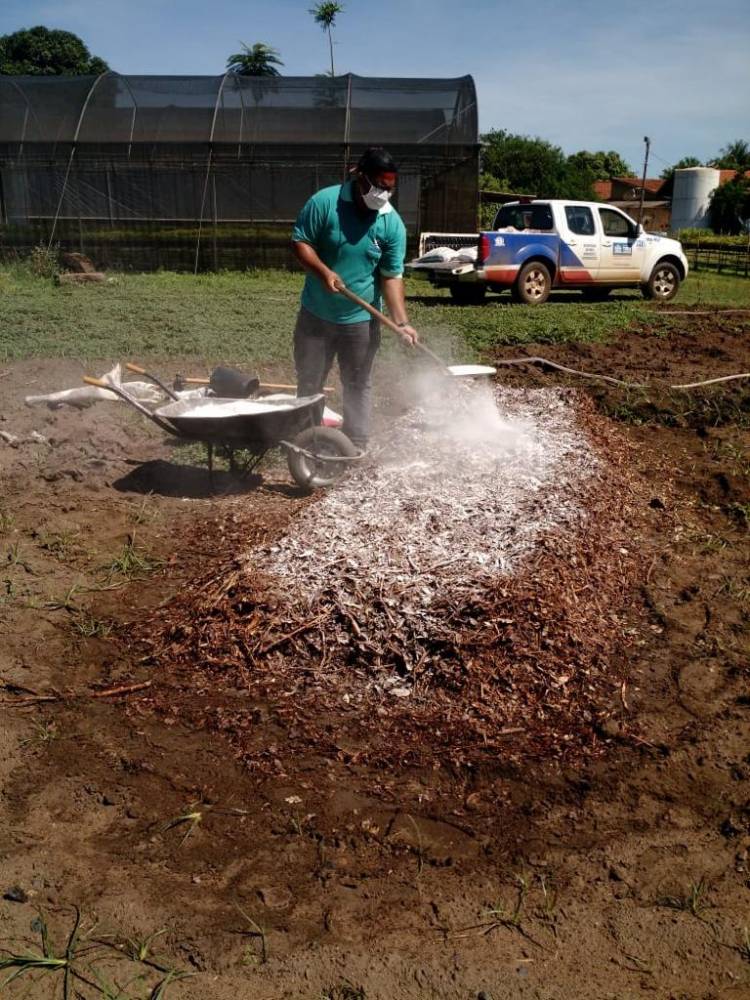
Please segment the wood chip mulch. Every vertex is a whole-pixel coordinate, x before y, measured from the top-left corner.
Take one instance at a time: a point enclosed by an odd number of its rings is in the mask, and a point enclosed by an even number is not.
[[[608,745],[601,725],[620,705],[629,652],[646,641],[645,629],[629,611],[652,554],[643,549],[643,518],[651,493],[634,471],[630,446],[583,395],[574,395],[577,426],[600,461],[581,498],[587,514],[571,529],[544,533],[517,572],[486,580],[432,606],[430,634],[417,636],[403,631],[396,607],[369,602],[353,614],[351,600],[344,606],[322,596],[306,608],[289,601],[283,590],[244,555],[218,567],[140,627],[140,640],[154,669],[152,688],[131,702],[131,709],[224,734],[237,756],[263,773],[285,772],[304,754],[386,766],[470,765],[488,761],[519,762],[527,758],[573,759],[599,753]],[[235,517],[224,526],[240,551],[251,511],[246,522]]]

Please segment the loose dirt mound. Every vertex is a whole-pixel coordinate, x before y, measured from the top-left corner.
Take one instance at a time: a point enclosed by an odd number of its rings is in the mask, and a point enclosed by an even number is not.
[[[524,755],[567,756],[599,749],[599,733],[624,680],[611,663],[613,649],[626,650],[635,640],[621,619],[645,556],[632,543],[644,501],[643,488],[628,471],[628,447],[580,397],[570,393],[507,391],[499,396],[502,420],[494,408],[494,446],[465,438],[466,424],[455,417],[436,432],[422,410],[398,422],[373,465],[351,475],[343,485],[307,506],[286,536],[250,550],[237,564],[205,583],[198,594],[178,601],[150,627],[161,631],[151,648],[159,685],[145,702],[164,714],[225,732],[243,758],[259,762],[252,734],[253,709],[215,703],[224,693],[270,704],[295,734],[273,764],[288,771],[303,750],[389,763],[424,764],[436,756],[458,764],[501,756],[506,762]],[[332,733],[327,719],[338,712],[343,716]]]
[[[657,997],[738,1000],[748,995],[747,922],[750,871],[748,645],[750,633],[750,432],[740,384],[638,410],[620,391],[584,386],[620,424],[579,408],[577,424],[615,484],[604,523],[636,526],[630,538],[599,536],[586,570],[555,542],[591,543],[584,529],[543,538],[537,561],[557,579],[506,579],[488,601],[500,640],[483,626],[484,601],[456,638],[448,681],[430,665],[425,692],[352,701],[352,696],[399,670],[395,659],[380,664],[357,642],[351,658],[324,661],[315,629],[291,637],[281,615],[289,601],[235,554],[261,557],[315,512],[318,501],[295,496],[285,476],[266,475],[265,485],[244,484],[244,495],[209,495],[205,470],[115,403],[83,413],[30,411],[22,395],[77,383],[81,365],[40,362],[13,366],[1,382],[0,429],[68,441],[0,446],[4,497],[0,509],[3,725],[0,730],[3,947],[16,953],[40,949],[37,906],[44,909],[57,955],[64,953],[77,905],[83,913],[81,945],[100,935],[108,951],[73,958],[87,977],[110,983],[141,975],[125,992],[156,988],[157,970],[122,959],[134,942],[147,943],[156,962],[192,977],[168,984],[178,1000],[262,1000],[361,997],[371,1000]],[[467,767],[455,768],[441,747],[443,720],[405,731],[409,750],[422,739],[428,768],[383,767],[404,752],[399,723],[376,715],[382,706],[402,711],[429,696],[437,704],[486,704],[475,677],[488,672],[490,705],[513,695],[505,667],[513,650],[533,717],[538,666],[560,680],[558,656],[579,664],[580,647],[551,644],[576,634],[578,616],[601,627],[580,635],[594,647],[590,694],[576,677],[547,695],[612,708],[597,734],[593,720],[562,715],[575,747],[609,750],[545,764],[536,745],[524,746],[522,767],[509,767],[504,748],[520,735],[510,732],[487,751],[470,746]],[[747,369],[750,329],[718,316],[714,327],[697,316],[671,331],[624,333],[608,345],[528,348],[576,367],[678,382]],[[178,636],[170,669],[155,671],[132,641],[132,622],[162,621],[170,597],[208,616],[179,619],[193,637]],[[156,691],[159,715],[147,704],[128,714],[121,701],[89,697],[104,686],[150,682]],[[137,550],[157,567],[133,579],[105,577],[134,530]],[[49,1000],[60,973],[40,973],[35,985],[25,976],[4,989],[7,995]],[[604,591],[600,572],[622,546],[622,590]],[[516,371],[500,378],[524,390],[551,385],[548,374]],[[248,668],[247,650],[264,637],[287,640]],[[626,562],[637,548],[654,555],[633,581]],[[228,727],[231,744],[216,732],[188,728],[192,711],[199,726]],[[334,633],[354,634],[349,620],[331,615]],[[474,743],[485,719],[467,707]],[[358,757],[364,745],[379,750],[371,766]],[[57,700],[16,707],[35,692]],[[101,992],[78,983],[80,995],[92,1000]],[[309,705],[309,717],[294,721],[299,704]],[[250,629],[254,602],[260,631]],[[232,747],[254,765],[235,762]]]
[[[564,384],[584,387],[608,415],[630,423],[658,422],[669,427],[703,427],[731,423],[746,425],[750,419],[750,379],[719,383],[688,391],[669,389],[671,385],[686,384],[750,372],[750,316],[747,311],[707,314],[702,310],[691,312],[687,310],[676,315],[660,316],[662,331],[657,337],[651,327],[632,328],[611,342],[537,345],[530,348],[509,348],[497,352],[497,358],[540,355],[550,360],[582,371],[615,377],[623,381],[649,387],[627,389],[554,371],[545,372],[538,366],[500,368],[499,377],[505,385]]]

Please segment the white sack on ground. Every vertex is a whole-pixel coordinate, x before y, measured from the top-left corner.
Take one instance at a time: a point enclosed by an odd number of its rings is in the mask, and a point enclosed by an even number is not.
[[[123,401],[113,391],[94,386],[85,385],[78,387],[61,390],[45,394],[25,396],[25,403],[29,406],[46,404],[51,409],[66,405],[82,408],[100,400],[115,401]],[[156,405],[168,399],[165,393],[155,385],[149,382],[133,381],[123,383],[120,363],[99,378],[120,386],[139,402]],[[179,399],[192,399],[203,398],[206,393],[204,388],[176,392]]]

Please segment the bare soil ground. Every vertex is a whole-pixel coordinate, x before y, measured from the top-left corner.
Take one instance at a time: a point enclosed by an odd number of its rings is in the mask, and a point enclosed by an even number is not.
[[[279,466],[240,486],[221,473],[212,494],[194,449],[182,450],[123,407],[103,404],[84,411],[28,409],[23,395],[78,383],[77,363],[36,361],[10,365],[0,378],[0,428],[19,440],[0,444],[0,614],[2,618],[0,768],[0,938],[9,953],[40,949],[40,908],[60,953],[80,911],[81,930],[69,949],[69,996],[145,996],[160,984],[178,998],[556,998],[750,998],[750,534],[750,384],[728,383],[691,396],[665,390],[632,393],[592,383],[580,390],[597,403],[601,433],[617,439],[641,504],[628,548],[639,553],[638,576],[611,612],[622,639],[609,650],[612,693],[571,754],[546,753],[520,732],[476,758],[456,760],[426,727],[419,736],[424,753],[394,756],[395,730],[328,700],[315,702],[312,684],[240,685],[224,632],[227,671],[201,671],[199,648],[154,658],[185,609],[201,609],[239,550],[280,537],[312,500],[299,495]],[[627,332],[608,344],[527,348],[560,363],[640,381],[691,382],[750,369],[750,322],[737,315],[678,317],[670,333]],[[8,996],[51,997],[64,988],[62,969],[21,976],[4,991]],[[500,371],[507,384],[538,387],[552,380],[536,368]],[[387,371],[382,376],[383,419],[401,406]],[[316,708],[313,730],[287,708],[295,696]]]

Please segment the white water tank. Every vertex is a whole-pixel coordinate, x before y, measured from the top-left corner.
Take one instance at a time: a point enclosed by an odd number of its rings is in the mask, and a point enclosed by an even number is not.
[[[720,174],[719,169],[703,167],[692,167],[675,170],[671,216],[671,230],[676,231],[683,228],[709,228],[708,214],[709,198],[712,191],[719,186]]]

